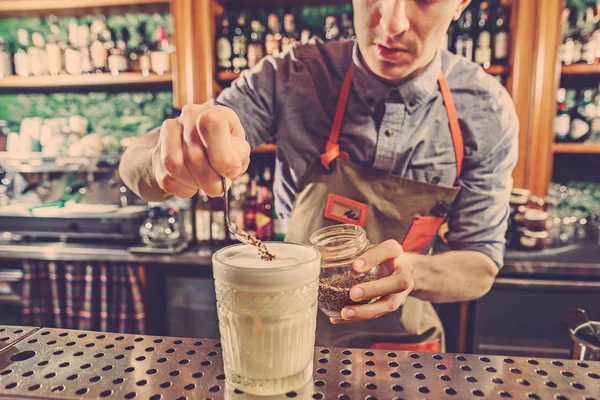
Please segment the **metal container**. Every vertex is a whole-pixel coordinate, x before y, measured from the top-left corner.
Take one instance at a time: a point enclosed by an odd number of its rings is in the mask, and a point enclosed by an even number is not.
[[[595,337],[589,333],[590,327],[600,335],[600,322],[591,321],[586,324],[583,324],[577,328],[574,332],[570,332],[571,339],[574,342],[572,354],[573,359],[578,360],[585,360],[600,361],[600,342],[598,337]],[[581,332],[587,332],[587,334],[583,333]]]

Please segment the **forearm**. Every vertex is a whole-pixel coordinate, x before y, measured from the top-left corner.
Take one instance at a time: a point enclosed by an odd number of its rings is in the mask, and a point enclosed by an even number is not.
[[[415,289],[411,295],[420,299],[438,303],[457,302],[473,300],[485,295],[491,288],[498,271],[498,267],[489,257],[482,253],[474,251],[449,251],[449,252],[433,256],[412,254],[408,255],[413,258]]]
[[[159,187],[153,172],[152,158],[159,138],[159,133],[150,133],[136,140],[123,154],[119,167],[119,173],[123,181],[128,188],[141,198],[147,201],[163,201],[171,196]]]

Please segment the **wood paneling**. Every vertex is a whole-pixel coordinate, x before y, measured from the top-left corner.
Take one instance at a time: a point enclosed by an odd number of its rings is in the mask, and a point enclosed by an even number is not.
[[[537,10],[535,0],[512,0],[511,17],[511,54],[509,62],[511,66],[511,73],[506,80],[506,86],[513,99],[520,125],[519,138],[519,159],[513,173],[514,187],[527,187],[528,161],[532,131],[530,94],[533,69],[532,51],[535,45],[535,17]]]
[[[561,38],[560,18],[564,5],[564,0],[525,0],[536,4],[536,28],[535,35],[537,42],[533,56],[534,61],[533,84],[531,96],[530,139],[526,171],[526,187],[532,190],[533,194],[543,197],[547,192],[552,174],[553,154],[552,149],[554,137],[554,117],[556,113],[556,94],[560,77],[560,66],[558,58],[558,50]]]

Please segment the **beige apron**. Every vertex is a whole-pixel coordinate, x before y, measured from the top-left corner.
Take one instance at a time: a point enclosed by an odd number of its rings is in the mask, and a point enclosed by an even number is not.
[[[339,223],[353,223],[363,226],[369,239],[374,244],[393,238],[403,245],[404,251],[423,253],[429,251],[437,231],[450,209],[459,191],[459,186],[445,187],[403,178],[351,163],[348,154],[340,151],[338,141],[352,80],[352,63],[346,74],[338,100],[329,140],[322,155],[313,159],[306,173],[299,182],[297,195],[288,226],[286,241],[307,243],[311,234],[323,227]],[[442,351],[444,332],[440,319],[430,302],[408,297],[406,304],[397,311],[370,321],[333,325],[325,314],[319,312],[316,343],[323,346],[373,348],[421,351]],[[460,175],[464,153],[463,141],[453,101],[444,74],[440,72],[439,83],[452,137],[457,164],[457,183]]]

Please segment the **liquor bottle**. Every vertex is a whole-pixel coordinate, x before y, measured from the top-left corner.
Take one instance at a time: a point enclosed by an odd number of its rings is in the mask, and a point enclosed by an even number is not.
[[[210,241],[211,237],[211,215],[210,200],[206,193],[202,189],[198,193],[198,197],[196,205],[195,214],[196,238],[197,242],[201,243]]]
[[[347,13],[343,13],[341,17],[341,24],[342,30],[341,37],[344,39],[355,39],[355,32],[352,19],[350,15]]]
[[[508,8],[501,6],[499,6],[496,13],[496,16],[493,40],[493,59],[495,63],[504,64],[507,62],[509,54],[508,52],[509,48],[508,18]]]
[[[229,26],[229,21],[228,16],[224,15],[221,21],[221,28],[218,33],[217,46],[217,66],[219,70],[224,71],[228,71],[232,70],[232,61],[231,63],[232,51],[231,36]]]
[[[30,69],[31,75],[36,76],[41,76],[47,74],[47,59],[45,49],[45,40],[42,34],[38,32],[33,32],[31,36],[31,41],[32,43],[27,52],[28,53]]]
[[[12,75],[12,68],[11,57],[7,49],[6,43],[4,38],[0,37],[0,80],[8,76]]]
[[[98,18],[91,24],[91,36],[94,38],[90,49],[91,53],[92,65],[95,73],[102,73],[108,71],[108,52],[105,46],[106,38],[106,25],[104,20],[100,18]]]
[[[265,50],[267,55],[277,56],[280,51],[282,38],[280,25],[279,18],[276,13],[269,13],[267,21],[267,34],[265,38]]]
[[[126,56],[127,51],[125,41],[128,35],[125,27],[121,32],[115,31],[111,32],[114,40],[111,41],[113,44],[112,48],[109,48],[108,66],[109,70],[113,76],[117,76],[119,73],[127,71],[128,67],[128,60]]]
[[[583,31],[582,29],[581,33],[582,41],[583,42],[582,49],[582,57],[581,61],[590,64],[596,64],[596,55],[597,47],[596,36],[594,36],[595,27],[596,27],[595,15],[595,11],[593,6],[588,6],[585,12]]]
[[[139,31],[140,40],[139,53],[139,57],[140,69],[143,75],[144,76],[148,76],[152,68],[151,62],[150,51],[150,47],[147,41],[147,37],[146,36],[147,32],[146,27],[146,22],[140,24]]]
[[[242,205],[244,217],[244,228],[249,234],[256,235],[257,233],[256,221],[257,207],[257,194],[258,186],[257,182],[256,177],[249,180],[248,187],[248,194],[245,198]]]
[[[585,26],[584,19],[584,13],[580,12],[575,13],[576,17],[575,29],[572,35],[573,45],[573,58],[572,63],[580,63],[583,59],[583,43],[582,32],[585,32],[584,27]]]
[[[48,62],[48,73],[53,76],[59,75],[63,70],[63,64],[62,51],[58,44],[58,40],[56,35],[50,34],[48,37],[48,41],[46,45],[46,54]]]
[[[284,33],[282,39],[282,51],[287,51],[291,49],[298,40],[298,35],[295,21],[295,17],[292,13],[287,13],[284,17]]]
[[[587,140],[591,133],[588,114],[591,114],[589,108],[591,106],[595,107],[593,95],[593,90],[588,89],[584,89],[579,100],[579,103],[575,110],[574,116],[571,121],[571,126],[569,135],[572,142],[583,142]]]
[[[308,29],[303,29],[301,32],[301,38],[300,40],[301,44],[306,44],[310,41],[311,37],[311,31]]]
[[[65,63],[65,69],[68,74],[73,75],[80,75],[83,71],[81,61],[81,53],[78,48],[79,36],[78,25],[76,19],[71,19],[68,26],[68,38],[67,45],[64,51]]]
[[[256,221],[256,237],[263,241],[269,241],[273,239],[274,235],[273,204],[269,201],[268,190],[268,186],[260,186],[257,203],[257,209],[255,221]]]
[[[477,39],[477,47],[475,51],[475,62],[481,65],[485,68],[489,68],[491,64],[491,59],[492,55],[491,50],[491,37],[489,20],[488,5],[486,1],[480,3],[478,26],[479,33]]]
[[[590,127],[591,133],[590,138],[591,142],[600,143],[600,85],[597,91],[596,96],[594,101],[596,106],[595,109],[595,114],[592,118],[590,123]]]
[[[157,30],[156,34],[157,48],[151,52],[150,56],[151,60],[152,71],[160,75],[170,71],[171,46],[168,38],[165,26],[160,25]]]
[[[474,51],[473,18],[471,10],[467,9],[464,14],[464,18],[462,22],[462,26],[460,28],[460,33],[462,44],[462,55],[469,60],[473,61]],[[458,43],[457,46],[458,49]]]
[[[90,44],[91,40],[90,26],[84,23],[78,26],[77,45],[80,55],[81,72],[85,73],[90,73],[94,71],[91,55],[91,51]]]
[[[565,142],[569,140],[569,132],[571,123],[571,119],[570,114],[571,110],[568,105],[567,100],[567,91],[564,87],[557,90],[557,114],[555,118],[554,126],[555,136],[555,142]]]
[[[242,192],[240,182],[234,182],[229,190],[229,216],[230,220],[236,224],[239,228],[244,228],[244,222],[243,203]],[[235,236],[229,231],[228,239],[232,240],[236,240]]]
[[[264,57],[265,53],[263,45],[263,34],[264,28],[260,21],[254,19],[251,23],[252,32],[250,36],[250,42],[248,46],[248,68],[252,68],[254,66]]]
[[[217,197],[210,200],[211,230],[211,238],[213,242],[219,243],[227,240],[228,236],[228,230],[226,229],[225,214],[225,208],[224,201],[223,197]]]
[[[246,23],[246,17],[242,12],[237,19],[237,24],[235,28],[232,43],[233,57],[232,64],[234,71],[238,73],[248,67],[247,50],[248,40],[246,30],[247,30]]]
[[[325,40],[328,41],[334,40],[338,40],[340,35],[340,31],[337,23],[337,19],[334,15],[330,15],[326,17],[324,30],[325,36]]]
[[[27,30],[23,29],[18,29],[17,34],[18,43],[16,52],[14,56],[15,72],[18,76],[25,78],[31,76],[31,68],[29,62],[28,50],[29,46],[29,34]]]

